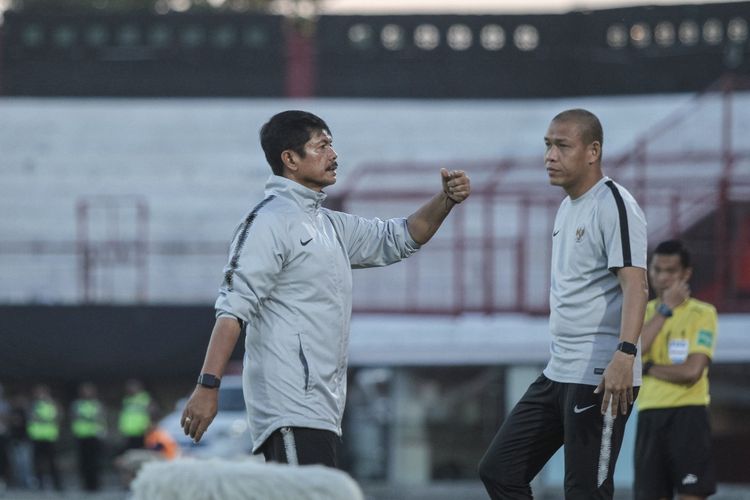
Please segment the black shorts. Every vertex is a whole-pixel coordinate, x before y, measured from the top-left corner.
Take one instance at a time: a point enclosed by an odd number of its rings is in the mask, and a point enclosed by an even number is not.
[[[319,464],[331,467],[338,467],[337,450],[339,438],[334,432],[325,430],[297,427],[284,427],[274,431],[261,446],[259,450],[264,456],[267,462],[287,463],[297,465],[306,465]]]
[[[616,419],[601,414],[602,394],[593,394],[595,386],[554,382],[542,375],[530,387],[505,420],[479,465],[480,475],[491,498],[497,500],[532,499],[530,483],[556,451],[564,444],[565,472],[564,486],[566,500],[612,499],[614,490],[613,476],[615,465],[621,446],[626,422],[632,408],[628,410],[628,415],[618,415]]]
[[[707,408],[703,406],[688,406],[677,408],[645,410],[639,411],[635,450],[635,498],[639,500],[649,500],[661,498],[672,498],[674,493],[706,497],[716,492],[716,480],[711,453],[711,436]]]

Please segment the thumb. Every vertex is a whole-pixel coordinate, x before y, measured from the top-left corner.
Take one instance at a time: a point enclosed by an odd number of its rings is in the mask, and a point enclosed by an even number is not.
[[[602,380],[593,392],[596,394],[600,393],[603,388],[604,384],[604,381]]]
[[[452,177],[451,176],[449,172],[446,168],[441,168],[440,170],[441,176],[444,180],[448,180]]]

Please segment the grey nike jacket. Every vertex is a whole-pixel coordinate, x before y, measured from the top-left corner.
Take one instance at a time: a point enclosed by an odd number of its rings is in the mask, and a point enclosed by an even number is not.
[[[420,248],[409,233],[405,218],[385,220],[363,218],[320,207],[326,196],[283,177],[273,175],[266,184],[265,197],[238,226],[231,244],[229,262],[224,270],[224,280],[215,306],[217,317],[230,316],[246,323],[243,387],[255,453],[274,430],[287,426],[329,430],[340,435],[346,395],[347,358],[352,302],[352,269],[388,265],[414,254]]]

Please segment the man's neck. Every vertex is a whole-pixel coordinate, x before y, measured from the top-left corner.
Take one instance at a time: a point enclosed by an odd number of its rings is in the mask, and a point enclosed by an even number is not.
[[[572,201],[584,195],[600,181],[604,177],[600,173],[598,176],[586,179],[580,184],[569,188],[571,189],[566,189],[566,192]]]

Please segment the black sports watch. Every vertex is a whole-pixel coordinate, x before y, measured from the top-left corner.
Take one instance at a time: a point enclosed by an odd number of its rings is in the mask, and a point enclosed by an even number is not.
[[[637,346],[633,343],[622,341],[617,346],[617,350],[622,352],[626,354],[635,356],[637,352]]]
[[[216,389],[214,388],[219,388],[220,384],[220,380],[221,379],[212,374],[204,373],[198,377],[197,384],[207,388]]]
[[[673,315],[673,311],[666,304],[662,303],[660,303],[657,307],[656,311],[661,315],[666,318],[672,317]]]
[[[648,361],[642,365],[642,375],[647,375],[650,370],[654,365],[655,364],[651,361]]]

